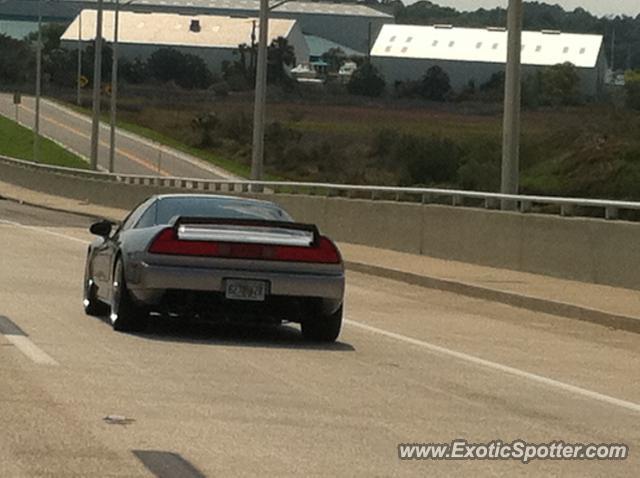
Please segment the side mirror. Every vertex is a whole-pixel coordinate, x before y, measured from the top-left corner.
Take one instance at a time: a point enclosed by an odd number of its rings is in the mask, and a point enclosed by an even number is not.
[[[110,235],[113,227],[113,223],[106,220],[104,220],[93,224],[90,228],[90,232],[94,235],[99,236],[107,239]]]

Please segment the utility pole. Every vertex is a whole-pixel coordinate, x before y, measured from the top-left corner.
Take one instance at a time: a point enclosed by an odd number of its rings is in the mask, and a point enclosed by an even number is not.
[[[264,140],[265,120],[267,77],[267,66],[269,15],[269,0],[260,0],[259,33],[257,68],[255,91],[254,113],[253,141],[251,171],[251,180],[259,181],[263,179],[264,155]]]
[[[501,194],[519,194],[519,169],[520,135],[521,89],[521,44],[523,13],[522,0],[509,0],[508,13],[508,49],[505,82],[502,159]],[[515,210],[518,202],[502,200],[502,210]]]
[[[82,11],[81,9],[78,19],[79,19],[78,36],[77,62],[77,105],[80,106],[82,105],[81,89],[82,87],[82,50],[83,46],[82,39]]]
[[[118,79],[118,52],[119,30],[119,19],[120,7],[119,0],[115,0],[114,19],[114,38],[112,52],[112,66],[111,89],[110,120],[110,140],[109,163],[109,172],[114,172],[116,147],[116,122]]]
[[[91,167],[94,171],[98,169],[99,133],[101,105],[100,106],[101,94],[102,46],[103,40],[102,36],[103,18],[103,0],[97,0],[97,15],[94,58],[94,72],[93,95],[93,110],[92,125],[91,148]]]
[[[38,0],[38,29],[36,55],[36,87],[35,110],[34,139],[34,143],[33,158],[35,162],[39,161],[40,155],[40,106],[42,77],[42,19],[42,0]]]

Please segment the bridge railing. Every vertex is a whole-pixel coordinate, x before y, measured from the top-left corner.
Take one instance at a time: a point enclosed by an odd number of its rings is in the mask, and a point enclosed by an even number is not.
[[[217,180],[99,172],[47,165],[0,156],[0,161],[27,168],[86,179],[117,182],[126,184],[170,188],[196,192],[211,192],[318,195],[374,200],[390,200],[428,204],[447,204],[458,207],[472,206],[498,210],[504,202],[516,205],[517,210],[523,213],[533,212],[558,213],[564,216],[582,215],[592,217],[603,217],[609,220],[619,219],[621,211],[640,211],[640,202],[530,195],[514,195],[486,192],[448,189],[408,187],[374,186],[287,181]]]

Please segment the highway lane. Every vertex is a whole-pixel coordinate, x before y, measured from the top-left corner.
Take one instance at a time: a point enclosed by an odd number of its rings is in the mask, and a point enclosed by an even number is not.
[[[115,160],[115,171],[119,173],[171,176],[205,179],[231,178],[230,174],[193,156],[185,154],[121,130],[117,130],[117,154]],[[41,130],[43,134],[57,141],[86,159],[90,156],[91,136],[91,125],[88,117],[48,100],[42,100],[41,105]],[[99,165],[104,171],[108,168],[110,128],[108,124],[101,123],[100,132]],[[22,124],[32,128],[35,120],[35,99],[30,97],[23,97],[23,102],[19,109],[19,119]],[[15,121],[15,108],[12,95],[0,94],[0,114]]]
[[[11,319],[36,347],[55,359],[57,365],[39,365],[0,334],[0,476],[154,476],[133,451],[157,451],[168,457],[178,455],[206,476],[449,476],[453,475],[492,476],[637,476],[640,411],[531,379],[535,375],[634,404],[640,404],[640,385],[636,377],[640,364],[639,336],[359,274],[348,274],[347,323],[339,344],[323,347],[305,345],[296,328],[250,329],[159,322],[143,335],[114,334],[105,322],[84,316],[80,303],[80,286],[86,248],[88,219],[0,201],[0,315]],[[515,462],[399,462],[396,444],[407,442],[446,442],[463,437],[472,442],[522,439],[533,442],[613,442],[631,445],[631,459],[625,462],[536,462],[526,465]],[[523,371],[520,377],[468,358],[475,358]],[[125,424],[109,424],[102,419],[112,414],[132,420]],[[423,344],[442,347],[441,353]]]

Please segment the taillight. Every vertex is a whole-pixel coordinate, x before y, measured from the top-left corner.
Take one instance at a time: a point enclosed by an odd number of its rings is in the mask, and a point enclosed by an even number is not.
[[[266,245],[261,244],[206,241],[180,240],[174,228],[167,228],[157,235],[149,248],[149,252],[155,254],[213,257],[241,259],[271,260],[275,261],[337,264],[341,263],[341,257],[339,251],[332,241],[321,235],[316,245],[310,247],[296,246]]]
[[[314,247],[276,246],[276,253],[275,260],[286,261],[337,264],[341,262],[341,257],[338,250],[331,240],[323,236],[319,238],[318,244]]]

